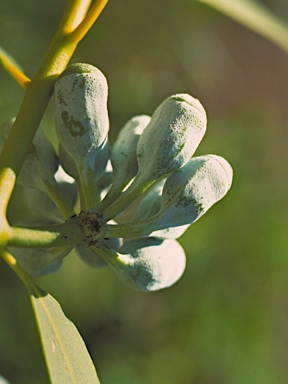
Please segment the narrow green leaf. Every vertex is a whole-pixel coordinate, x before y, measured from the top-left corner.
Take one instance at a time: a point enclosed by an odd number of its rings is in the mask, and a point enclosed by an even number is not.
[[[287,24],[275,15],[263,4],[256,0],[196,0],[214,8],[243,25],[266,38],[278,46],[285,51],[288,52],[288,24]]]
[[[30,286],[30,296],[41,338],[46,361],[52,384],[100,384],[96,371],[85,344],[74,324],[66,317],[59,303],[49,294],[41,290],[33,284],[33,287]]]
[[[7,381],[9,380],[6,380],[1,374],[0,376],[0,384],[9,384],[11,383]]]

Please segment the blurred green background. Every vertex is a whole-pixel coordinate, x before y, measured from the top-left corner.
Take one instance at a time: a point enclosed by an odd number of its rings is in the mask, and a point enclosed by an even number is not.
[[[180,240],[187,253],[187,269],[181,280],[172,288],[149,294],[140,293],[123,285],[109,268],[98,270],[87,267],[74,253],[68,256],[61,270],[53,275],[37,279],[38,284],[54,295],[69,318],[76,324],[87,344],[103,384],[273,384],[288,383],[288,263],[287,208],[288,186],[287,157],[288,87],[288,56],[277,47],[208,7],[191,0],[146,0],[111,0],[95,26],[80,45],[72,62],[87,62],[98,66],[107,76],[110,89],[109,102],[111,125],[111,143],[115,140],[117,132],[131,116],[142,113],[150,114],[169,94],[187,92],[200,99],[208,113],[208,131],[196,154],[216,153],[223,156],[232,164],[235,174],[233,187],[226,197],[190,228]],[[0,373],[14,384],[45,384],[49,382],[29,301],[23,285],[0,259]],[[43,56],[63,11],[66,1],[0,0],[0,42],[22,65],[27,75],[33,76]],[[16,114],[23,96],[21,88],[0,67],[0,114],[2,123]],[[286,0],[262,0],[271,9],[288,23],[288,6]],[[50,105],[42,124],[50,138],[55,139],[52,109]]]

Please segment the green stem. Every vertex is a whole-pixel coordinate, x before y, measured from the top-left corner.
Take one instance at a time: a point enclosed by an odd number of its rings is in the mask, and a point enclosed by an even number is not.
[[[99,203],[98,208],[101,211],[103,211],[108,208],[108,206],[112,205],[112,203],[118,199],[122,194],[122,189],[124,188],[121,182],[120,181],[119,183],[117,178],[116,180],[114,180],[109,190],[103,200]]]
[[[78,244],[85,244],[86,240],[82,230],[82,228],[78,220],[71,220],[63,224],[61,224],[52,226],[28,228],[20,227],[10,227],[9,232],[9,238],[6,245],[15,247],[26,248],[37,247],[41,248],[69,246],[74,246]]]
[[[146,180],[141,180],[141,175],[139,178],[136,176],[133,182],[128,189],[121,194],[118,199],[117,199],[109,206],[102,209],[101,201],[97,208],[98,211],[103,212],[103,215],[106,221],[108,221],[115,217],[127,208],[142,194],[146,191],[153,182]],[[107,204],[102,204],[105,205]]]
[[[93,25],[107,4],[109,0],[97,0],[89,11],[86,16],[80,24],[72,33],[74,38],[78,40],[78,41],[82,40],[89,30]]]
[[[72,56],[79,42],[84,36],[92,25],[91,20],[96,20],[106,3],[102,1],[96,3],[102,3],[103,7],[98,9],[95,5],[91,8],[94,10],[94,19],[90,13],[84,28],[81,33],[73,33],[83,21],[91,4],[92,0],[70,0],[67,5],[65,11],[58,28],[37,73],[28,85],[23,101],[11,132],[0,155],[0,246],[3,247],[7,242],[11,244],[16,243],[24,245],[25,243],[36,244],[41,244],[40,238],[43,232],[37,234],[35,230],[30,230],[11,229],[6,219],[6,210],[15,184],[16,178],[24,161],[29,148],[46,108],[53,91],[54,84],[58,77],[66,67]],[[46,233],[44,237],[46,242],[50,243],[57,242],[57,238],[61,238],[61,234],[50,234]],[[29,237],[25,240],[24,235]],[[9,240],[8,236],[12,236]],[[68,242],[64,242],[63,246]]]
[[[79,180],[79,185],[81,186],[82,198],[82,202],[81,209],[88,211],[95,211],[100,200],[100,192],[98,191],[97,184],[95,176],[95,171],[88,167],[87,168],[83,166],[78,168]]]
[[[15,183],[15,173],[9,168],[5,168],[0,171],[0,197],[1,195],[0,204],[0,216],[6,216],[6,213],[9,201],[13,191]]]
[[[69,2],[62,20],[38,71],[27,88],[23,101],[13,127],[0,156],[0,168],[8,167],[14,170],[16,176],[19,172],[34,136],[39,125],[53,91],[54,84],[58,77],[66,67],[79,42],[67,34],[66,30],[76,28],[85,16],[88,8],[92,0],[75,0]]]
[[[0,173],[0,197],[1,195],[0,204],[0,248],[5,247],[9,237],[9,225],[6,218],[6,213],[9,201],[12,194],[15,183],[15,175],[13,171],[9,168],[4,168]]]
[[[154,231],[160,229],[156,220],[155,216],[144,220],[136,222],[128,223],[113,225],[107,224],[105,228],[105,237],[131,237],[148,236]]]
[[[118,258],[118,253],[115,251],[109,248],[108,248],[101,243],[100,242],[96,244],[98,245],[91,246],[90,249],[98,255],[105,261],[109,264],[112,265],[114,265],[115,260],[119,259]]]

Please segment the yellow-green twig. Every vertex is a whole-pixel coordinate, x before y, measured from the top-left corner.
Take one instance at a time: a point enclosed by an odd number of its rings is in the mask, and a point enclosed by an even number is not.
[[[71,246],[75,246],[78,244],[85,244],[87,240],[81,224],[81,218],[75,216],[74,219],[68,221],[62,224],[44,227],[35,227],[31,228],[17,227],[9,227],[9,237],[6,245],[23,248],[47,248]]]
[[[19,265],[16,260],[11,254],[4,250],[1,250],[0,255],[0,256],[18,276],[24,284],[27,287],[28,291],[33,291],[36,286],[30,277]]]
[[[12,231],[12,233],[6,218],[6,211],[15,183],[16,178],[20,170],[37,129],[39,125],[53,91],[54,84],[58,77],[66,67],[72,56],[79,42],[84,36],[97,18],[108,1],[97,1],[93,6],[88,14],[86,14],[91,4],[92,0],[70,0],[67,5],[65,11],[58,28],[43,60],[36,74],[32,79],[28,86],[21,106],[13,127],[2,151],[0,155],[0,244],[2,248],[10,240],[9,237],[14,235],[14,240],[17,242],[19,231]],[[19,79],[22,75],[22,83],[25,84],[25,76],[20,70],[17,72],[17,65],[14,66],[5,59],[5,55],[1,55],[11,72],[17,73]],[[74,36],[73,31],[79,27],[87,15],[86,21]],[[18,241],[23,240],[22,233]]]
[[[75,40],[80,41],[86,35],[89,30],[93,25],[100,15],[108,2],[108,0],[99,0],[95,2],[95,3],[91,8],[84,19],[83,20],[78,26],[71,34]]]
[[[0,48],[0,62],[4,68],[18,83],[22,88],[26,89],[27,85],[31,82],[30,78],[26,76],[16,64],[12,57],[1,47]]]
[[[28,88],[13,127],[4,147],[3,151],[0,157],[0,167],[11,167],[17,175],[25,158],[28,149],[38,127],[52,93],[54,84],[58,77],[66,67],[74,52],[78,43],[88,31],[91,26],[89,20],[93,18],[89,16],[86,23],[81,28],[82,34],[78,33],[74,35],[73,33],[85,18],[88,9],[92,0],[71,0],[68,4],[66,10],[48,50],[38,71],[32,80]],[[101,3],[101,1],[95,3],[90,12],[94,15],[94,21],[97,17],[96,11],[92,12],[97,3]],[[98,9],[98,14],[105,7],[104,2],[101,9]],[[67,31],[73,31],[68,34]]]

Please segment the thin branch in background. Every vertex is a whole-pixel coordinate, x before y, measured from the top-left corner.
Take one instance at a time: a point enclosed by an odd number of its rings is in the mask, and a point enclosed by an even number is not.
[[[100,15],[108,2],[108,0],[98,0],[94,4],[89,11],[86,16],[76,29],[71,33],[71,35],[76,41],[80,41],[86,34],[93,25]]]
[[[2,47],[0,45],[0,62],[3,67],[18,83],[23,89],[26,89],[28,84],[31,82],[30,78],[25,75],[22,71],[19,66],[9,53]]]

